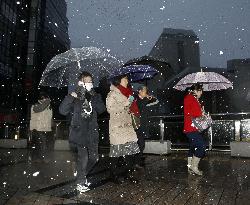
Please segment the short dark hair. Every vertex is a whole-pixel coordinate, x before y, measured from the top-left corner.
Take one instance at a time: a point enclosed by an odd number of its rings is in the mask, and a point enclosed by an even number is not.
[[[84,71],[78,76],[78,80],[81,80],[86,77],[90,77],[93,78],[92,74],[86,71]]]
[[[112,77],[112,81],[111,79],[113,85],[116,86],[120,85],[122,77],[123,78],[128,76],[126,75],[119,75],[121,76],[117,76],[113,78]]]
[[[41,99],[49,98],[48,94],[46,92],[42,91],[41,91],[38,96],[38,100],[43,100]]]
[[[140,86],[139,86],[137,90],[138,90],[138,92],[143,90],[143,88],[149,89],[148,88],[146,85],[142,85]]]
[[[197,91],[202,90],[203,92],[203,85],[200,83],[196,83],[192,85],[189,89],[189,91],[195,91],[196,90]]]

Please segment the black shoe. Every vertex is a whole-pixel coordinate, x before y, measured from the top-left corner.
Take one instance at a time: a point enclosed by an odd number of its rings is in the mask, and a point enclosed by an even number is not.
[[[137,169],[143,169],[144,168],[141,163],[139,164],[135,164],[134,168]]]
[[[136,184],[139,183],[139,180],[132,176],[129,176],[128,179],[129,181]]]
[[[124,181],[121,177],[113,177],[115,178],[111,178],[111,181],[116,184],[120,184],[119,185],[125,182]]]
[[[111,174],[110,179],[110,181],[116,184],[122,184],[124,181],[121,177],[117,176],[118,175]]]
[[[139,180],[134,177],[133,174],[134,173],[129,172],[125,174],[124,177],[127,181],[128,180],[133,183],[139,183]]]

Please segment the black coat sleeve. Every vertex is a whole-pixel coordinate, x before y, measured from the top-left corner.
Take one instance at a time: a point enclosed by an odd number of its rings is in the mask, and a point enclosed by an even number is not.
[[[146,106],[150,106],[151,104],[154,105],[158,103],[159,102],[157,98],[152,98],[150,101],[149,98]]]
[[[138,106],[140,111],[143,112],[147,105],[151,104],[152,103],[157,102],[157,99],[155,98],[149,99],[146,97],[145,97],[142,99],[138,98],[137,101]]]
[[[148,98],[144,98],[142,99],[138,98],[137,101],[137,102],[140,112],[143,112],[146,106],[149,102],[149,99]]]
[[[93,99],[94,103],[94,107],[98,115],[99,114],[100,114],[106,111],[106,106],[105,106],[100,94],[96,94],[93,98],[95,99]]]
[[[73,111],[74,103],[75,98],[73,96],[69,95],[67,95],[61,103],[59,107],[59,113],[66,116],[67,115]]]

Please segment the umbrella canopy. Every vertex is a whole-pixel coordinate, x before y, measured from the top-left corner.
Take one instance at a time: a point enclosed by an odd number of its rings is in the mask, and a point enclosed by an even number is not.
[[[151,78],[159,72],[154,68],[152,66],[146,65],[128,65],[128,66],[117,68],[119,69],[116,69],[111,73],[110,78],[111,79],[118,76],[124,75],[128,75],[129,78],[131,82],[134,82],[139,81],[145,79]]]
[[[213,72],[195,72],[197,73],[193,73],[189,74],[180,80],[174,87],[175,89],[183,91],[187,88],[192,86],[192,85],[196,83],[200,83],[203,84],[203,90],[205,91],[209,91],[227,89],[234,86],[233,85],[228,79],[221,75],[217,73]]]
[[[99,48],[93,47],[84,47],[82,48],[73,48],[61,54],[55,56],[48,64],[44,72],[40,81],[40,85],[43,86],[57,87],[57,88],[75,85],[77,81],[77,78],[81,72],[86,71],[93,75],[93,79],[95,84],[99,82],[99,80],[105,77],[110,75],[111,71],[116,68],[123,63],[108,53],[104,51]]]

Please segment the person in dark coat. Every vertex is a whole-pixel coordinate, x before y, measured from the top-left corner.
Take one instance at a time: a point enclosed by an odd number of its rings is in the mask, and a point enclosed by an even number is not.
[[[92,78],[91,74],[87,72],[83,72],[79,77],[78,85],[75,91],[65,97],[59,107],[59,112],[63,115],[67,115],[71,114],[71,119],[69,135],[69,141],[71,148],[77,151],[77,189],[81,193],[89,190],[89,186],[90,184],[87,180],[87,175],[91,170],[99,159],[98,155],[98,151],[99,135],[98,130],[97,115],[103,113],[106,109],[100,95],[95,92],[93,88]]]
[[[138,143],[140,150],[140,155],[141,159],[140,161],[140,165],[144,165],[144,160],[143,153],[145,146],[145,139],[148,139],[149,137],[149,117],[150,113],[149,110],[150,106],[157,104],[159,101],[154,97],[149,95],[147,86],[140,86],[138,90],[138,96],[136,97],[137,101],[137,104],[139,108],[140,114],[140,125],[139,129],[136,130],[138,139]]]

